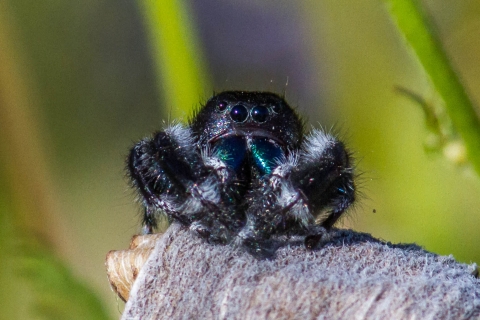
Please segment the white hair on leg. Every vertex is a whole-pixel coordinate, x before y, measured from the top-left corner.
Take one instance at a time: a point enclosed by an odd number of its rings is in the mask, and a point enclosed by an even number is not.
[[[334,136],[318,129],[314,129],[305,139],[302,146],[301,157],[307,161],[305,162],[316,161],[321,158],[325,150],[329,147],[335,145],[338,141]]]

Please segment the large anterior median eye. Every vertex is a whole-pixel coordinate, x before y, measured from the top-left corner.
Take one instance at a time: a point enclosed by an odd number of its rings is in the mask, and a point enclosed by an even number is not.
[[[251,110],[251,114],[252,118],[255,122],[261,123],[265,122],[268,116],[269,112],[267,107],[263,106],[256,106]]]
[[[243,122],[247,119],[248,115],[248,111],[246,107],[244,105],[240,104],[238,104],[231,109],[230,114],[232,120],[239,123]]]

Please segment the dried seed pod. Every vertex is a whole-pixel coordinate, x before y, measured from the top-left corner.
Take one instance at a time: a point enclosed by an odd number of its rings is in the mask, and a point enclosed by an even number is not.
[[[138,274],[153,250],[156,242],[163,234],[151,234],[149,235],[137,235],[132,238],[129,249],[127,250],[111,251],[107,254],[105,266],[106,264],[107,274],[112,288],[124,302],[128,300],[130,290]]]

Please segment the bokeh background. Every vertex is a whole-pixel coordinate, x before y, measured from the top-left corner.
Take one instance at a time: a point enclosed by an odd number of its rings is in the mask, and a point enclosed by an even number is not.
[[[105,254],[110,250],[126,248],[132,235],[139,231],[139,208],[125,178],[124,159],[133,143],[177,118],[186,120],[194,108],[216,91],[231,89],[267,90],[286,94],[287,100],[303,114],[309,125],[335,128],[355,154],[360,178],[361,200],[340,224],[391,242],[414,242],[438,254],[453,256],[461,262],[480,262],[480,178],[467,166],[456,166],[439,152],[427,152],[425,146],[429,136],[422,110],[415,102],[393,90],[398,85],[414,91],[432,105],[441,107],[442,103],[413,54],[406,46],[390,17],[384,3],[380,0],[272,1],[177,1],[51,0],[45,1],[5,0],[0,3],[0,259],[0,305],[5,318],[73,318],[77,317],[117,318],[124,306],[110,289],[104,267]],[[430,0],[422,2],[438,28],[442,43],[473,101],[480,102],[480,1]]]

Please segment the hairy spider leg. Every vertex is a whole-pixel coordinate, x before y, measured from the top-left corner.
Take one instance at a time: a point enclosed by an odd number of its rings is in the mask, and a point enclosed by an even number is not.
[[[308,231],[305,240],[305,246],[309,249],[314,248],[321,239],[324,233],[318,231],[318,227],[322,227],[327,230],[331,229],[350,205],[355,202],[356,192],[351,155],[346,149],[343,143],[337,140],[333,136],[325,135],[319,131],[315,131],[306,141],[306,143],[301,153],[299,165],[292,173],[290,179],[302,192],[308,200],[310,209],[317,223],[308,226]]]
[[[160,211],[164,212],[169,217],[185,225],[189,226],[203,237],[215,239],[220,232],[225,232],[224,228],[215,227],[215,233],[208,227],[215,222],[207,216],[207,212],[222,212],[219,216],[226,220],[227,213],[236,212],[231,208],[234,204],[226,189],[229,183],[222,183],[228,173],[223,172],[223,176],[219,175],[215,166],[210,163],[205,164],[192,136],[190,130],[179,125],[175,125],[161,132],[156,133],[153,138],[144,139],[134,146],[128,160],[128,169],[134,185],[138,188],[144,200],[145,211],[143,221],[145,233],[151,233],[157,226],[156,214]],[[229,217],[237,222],[239,217]],[[226,225],[231,221],[224,221]]]
[[[156,133],[153,138],[148,138],[141,141],[135,145],[130,154],[128,161],[128,169],[133,182],[143,196],[145,209],[145,214],[143,222],[149,232],[156,228],[156,218],[155,214],[159,210],[176,219],[185,224],[189,223],[196,217],[179,215],[178,210],[179,205],[187,200],[186,194],[188,182],[194,179],[194,174],[190,168],[192,165],[196,167],[199,161],[195,155],[189,153],[186,149],[182,147],[183,141],[179,141],[168,130]]]
[[[354,202],[356,194],[353,173],[352,158],[342,142],[333,137],[318,130],[315,130],[306,140],[300,154],[298,166],[291,173],[290,178],[294,186],[301,190],[308,200],[311,212],[316,220],[321,213],[321,218],[327,217],[319,223],[327,230],[331,228],[349,206]],[[328,209],[327,214],[322,214],[324,209]]]

